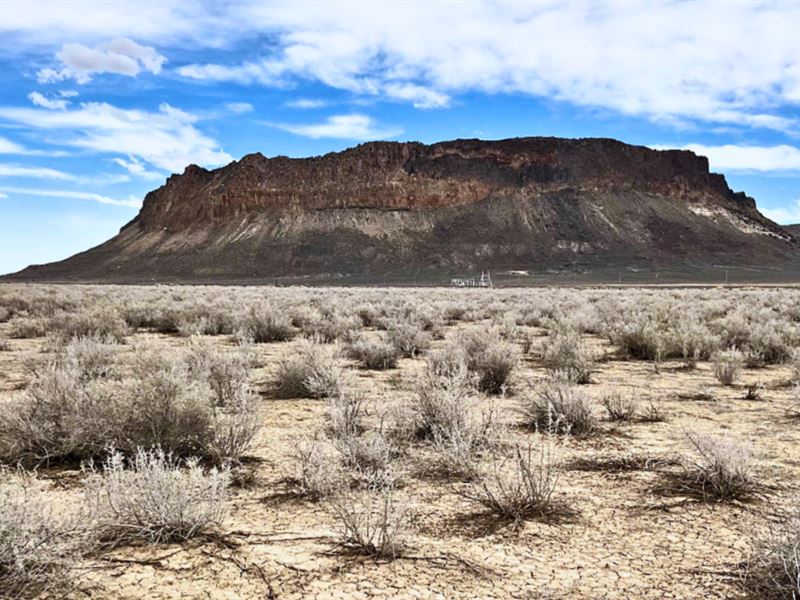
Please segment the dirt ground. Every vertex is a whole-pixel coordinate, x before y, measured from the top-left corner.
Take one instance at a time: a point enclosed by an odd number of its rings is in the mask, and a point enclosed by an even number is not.
[[[735,387],[722,387],[706,361],[690,372],[677,361],[666,361],[656,370],[651,362],[620,359],[605,339],[586,335],[601,359],[592,383],[581,387],[595,399],[612,390],[659,399],[670,416],[665,422],[602,423],[601,434],[587,438],[570,437],[565,443],[567,469],[562,476],[556,500],[568,509],[561,518],[527,521],[519,527],[497,522],[456,491],[465,484],[438,477],[430,471],[427,450],[420,446],[400,459],[402,482],[398,494],[409,506],[411,517],[405,554],[392,562],[351,556],[336,550],[337,521],[325,502],[313,502],[293,494],[291,453],[299,441],[321,427],[327,407],[325,400],[273,400],[270,393],[274,364],[293,349],[294,341],[254,345],[260,366],[251,375],[260,394],[263,425],[253,454],[254,482],[231,490],[228,517],[216,537],[182,545],[126,547],[83,562],[78,597],[85,598],[499,598],[642,599],[742,598],[737,582],[750,542],[792,508],[800,479],[800,427],[786,416],[791,394],[787,366],[747,369]],[[751,443],[755,451],[764,496],[748,503],[712,503],[663,491],[664,480],[676,469],[675,459],[691,452],[686,432],[709,432]],[[372,371],[357,369],[348,359],[349,387],[365,394],[373,421],[388,406],[414,394],[415,383],[426,359],[401,359],[398,370]],[[519,425],[518,402],[546,377],[545,368],[529,353],[514,374],[511,392],[498,399],[483,398],[485,403],[495,402],[515,441],[524,441],[531,433]],[[42,353],[42,339],[9,339],[9,350],[0,352],[0,398],[10,397],[27,384],[26,364]],[[80,502],[80,472],[62,469],[41,469],[41,475],[68,502]],[[188,343],[185,337],[139,332],[132,336],[172,347]],[[749,384],[761,385],[761,399],[744,399]],[[230,336],[214,336],[213,344],[235,345]],[[0,325],[0,337],[7,333],[8,323]]]

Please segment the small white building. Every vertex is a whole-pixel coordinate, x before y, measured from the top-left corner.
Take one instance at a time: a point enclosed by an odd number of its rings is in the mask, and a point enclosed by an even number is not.
[[[483,270],[479,279],[473,278],[455,278],[451,279],[451,287],[492,287],[491,277],[489,272]]]

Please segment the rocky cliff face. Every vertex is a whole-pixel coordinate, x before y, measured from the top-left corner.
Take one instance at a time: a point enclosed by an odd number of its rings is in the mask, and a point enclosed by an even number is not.
[[[382,277],[435,279],[477,270],[579,273],[601,279],[616,271],[698,273],[721,268],[794,272],[797,250],[791,233],[760,215],[752,198],[731,191],[722,175],[710,173],[707,159],[685,151],[656,151],[607,139],[520,138],[500,141],[460,140],[435,144],[376,142],[319,157],[300,159],[253,154],[212,172],[193,165],[146,196],[140,214],[108,243],[59,263],[29,268],[16,277],[128,281],[255,281],[292,276],[370,280]]]

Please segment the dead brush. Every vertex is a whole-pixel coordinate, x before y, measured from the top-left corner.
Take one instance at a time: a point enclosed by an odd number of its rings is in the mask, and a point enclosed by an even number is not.
[[[423,327],[416,323],[407,321],[397,321],[390,324],[387,329],[388,342],[394,346],[401,356],[408,358],[414,358],[425,351],[430,347],[432,338],[431,334],[423,329]]]
[[[338,341],[347,342],[353,339],[362,326],[362,321],[358,316],[352,315],[343,315],[327,310],[320,316],[307,320],[301,324],[301,329],[304,335],[317,340],[322,343],[332,343]]]
[[[123,317],[115,307],[107,303],[103,303],[92,306],[88,309],[72,313],[62,312],[56,314],[47,321],[46,329],[48,334],[68,339],[84,337],[109,338],[121,343],[130,331]]]
[[[470,379],[465,362],[458,357],[447,353],[429,356],[426,372],[418,384],[418,391],[411,403],[411,409],[408,416],[414,420],[417,438],[432,439],[435,430],[451,430],[457,428],[465,416],[465,405],[470,403],[472,394]]]
[[[796,348],[793,348],[787,357],[787,362],[790,372],[789,382],[796,384],[800,383],[800,349]]]
[[[117,352],[119,347],[114,338],[102,337],[77,337],[62,342],[60,337],[54,340],[55,361],[79,372],[81,380],[85,381],[110,377],[114,369]]]
[[[287,341],[293,338],[296,332],[285,310],[277,306],[262,303],[253,306],[247,311],[237,317],[235,328],[235,337],[240,341],[245,340],[259,344]]]
[[[552,372],[558,372],[570,381],[580,384],[590,383],[595,369],[595,359],[593,354],[589,349],[578,331],[567,329],[556,329],[546,338],[541,350],[542,360],[546,368]]]
[[[0,402],[0,461],[30,465],[76,459],[90,459],[104,455],[109,446],[131,453],[140,447],[159,447],[178,456],[199,456],[218,461],[238,461],[249,446],[259,427],[255,398],[250,388],[242,388],[222,405],[206,380],[196,378],[181,357],[146,346],[136,346],[122,380],[87,377],[87,368],[74,360],[48,363],[38,369],[27,390],[17,398]]]
[[[755,467],[750,448],[739,442],[709,435],[687,433],[686,436],[692,446],[694,454],[684,459],[684,471],[673,479],[675,484],[668,486],[675,493],[695,495],[704,501],[728,502],[733,501],[745,501],[759,495],[762,488],[755,475]]]
[[[732,386],[738,378],[742,367],[745,363],[745,358],[743,353],[734,347],[727,350],[715,353],[712,357],[714,373],[719,382],[726,386]]]
[[[341,464],[341,455],[336,445],[328,438],[324,436],[318,436],[313,439],[301,441],[291,455],[295,468],[295,479],[298,485],[300,494],[313,500],[317,500],[328,497],[349,485],[348,478]]]
[[[340,454],[340,460],[354,486],[364,488],[379,488],[395,484],[399,477],[394,468],[393,461],[397,451],[390,440],[380,432],[373,431],[359,436],[353,435],[333,440]]]
[[[160,450],[138,450],[128,460],[119,452],[112,452],[99,469],[90,468],[86,484],[86,501],[103,545],[110,548],[137,542],[158,543],[179,542],[193,538],[221,523],[225,515],[225,503],[230,477],[228,468],[204,470],[197,459],[180,460]]]
[[[10,322],[9,337],[17,339],[27,339],[45,337],[49,331],[48,320],[42,317],[26,317],[19,316],[12,318]]]
[[[597,431],[598,426],[596,413],[593,402],[574,385],[564,380],[552,379],[540,388],[537,393],[522,399],[521,411],[528,426],[538,431],[553,433],[567,433],[579,436],[589,435]]]
[[[511,459],[494,461],[491,467],[476,484],[458,492],[466,498],[478,504],[499,517],[517,522],[533,517],[544,517],[553,510],[553,496],[558,486],[563,470],[563,461],[560,448],[550,439],[542,440],[536,450],[531,443],[526,447],[515,446]]]
[[[762,384],[757,383],[747,385],[747,391],[744,398],[745,400],[758,401],[764,401],[763,392],[766,387]]]
[[[609,420],[616,422],[629,422],[634,420],[640,412],[639,401],[632,395],[624,396],[618,392],[614,392],[605,395],[601,401],[601,405],[605,408]]]
[[[363,338],[359,338],[351,343],[346,350],[348,356],[359,363],[362,368],[372,370],[383,370],[396,368],[400,352],[394,345],[382,339],[378,340],[368,340]]]
[[[390,485],[379,489],[356,492],[346,492],[332,496],[328,503],[337,520],[338,532],[338,546],[346,552],[387,560],[393,560],[400,557],[405,546],[404,534],[408,525],[409,517],[407,506],[397,499],[396,493]]]
[[[205,458],[218,465],[226,465],[232,468],[240,467],[243,459],[252,446],[253,442],[261,427],[261,421],[259,417],[254,394],[249,390],[239,392],[223,406],[218,406],[213,409],[213,415],[210,438],[203,454]]]
[[[48,499],[47,493],[33,476],[18,473],[0,472],[0,598],[18,600],[39,597],[64,597],[77,585],[72,572],[81,556],[94,550],[94,540],[91,529],[86,527],[85,515],[82,510],[66,512],[56,510],[54,503]]]
[[[363,420],[366,415],[366,406],[363,396],[341,392],[336,396],[329,399],[328,412],[327,416],[329,433],[335,438],[344,438],[361,435],[364,430]]]
[[[679,465],[680,461],[675,458],[667,456],[654,456],[635,452],[616,456],[592,456],[576,459],[568,463],[566,469],[581,471],[601,471],[615,473],[635,471],[652,471],[667,466]]]
[[[463,418],[450,421],[449,428],[438,427],[433,430],[432,445],[436,458],[437,467],[444,474],[470,480],[478,477],[482,459],[500,446],[502,437],[502,430],[498,423],[495,406],[481,412],[476,405],[464,406],[465,414]]]
[[[640,412],[639,419],[645,423],[655,423],[668,421],[670,417],[669,413],[665,407],[663,401],[659,400],[655,400],[652,398],[648,398]]]
[[[755,541],[745,562],[741,580],[742,587],[748,598],[756,598],[766,600],[800,599],[800,516],[795,512],[782,523]]]
[[[221,351],[208,344],[196,340],[192,340],[186,362],[190,373],[193,378],[206,381],[213,391],[218,406],[225,406],[236,402],[244,394],[250,390],[250,370],[253,360],[251,356],[242,351],[230,352]]]
[[[344,373],[337,361],[338,347],[334,345],[326,345],[315,339],[303,339],[298,342],[294,352],[278,363],[276,375],[276,392],[279,398],[322,398],[335,396],[342,390]]]
[[[0,462],[30,466],[77,457],[92,456],[102,451],[107,443],[121,433],[118,426],[119,401],[113,387],[91,381],[83,381],[81,372],[73,366],[49,362],[37,369],[27,389],[17,397],[0,401]]]
[[[519,361],[519,351],[515,344],[505,339],[497,327],[491,328],[475,328],[461,333],[451,343],[450,350],[454,355],[462,354],[469,372],[474,374],[477,388],[481,391],[490,394],[503,394],[508,387],[511,374],[517,366]]]

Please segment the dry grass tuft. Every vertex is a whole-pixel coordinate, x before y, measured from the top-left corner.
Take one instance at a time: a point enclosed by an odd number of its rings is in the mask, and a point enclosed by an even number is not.
[[[348,356],[354,360],[358,361],[362,368],[374,370],[383,370],[396,368],[398,359],[400,355],[400,350],[394,345],[382,339],[378,340],[368,340],[363,338],[359,338],[351,343],[347,349]]]
[[[609,420],[617,422],[628,422],[634,420],[639,413],[640,409],[638,400],[633,395],[625,396],[617,392],[613,392],[604,396],[601,402],[607,413]]]
[[[560,448],[549,438],[541,442],[538,449],[529,444],[526,449],[515,445],[511,459],[505,460],[496,460],[488,472],[484,473],[479,482],[460,492],[467,498],[481,505],[497,516],[517,522],[528,518],[545,516],[553,507],[553,495],[557,488],[563,469],[563,464]]]
[[[450,350],[457,356],[462,350],[468,371],[475,375],[477,388],[488,394],[503,394],[509,386],[509,378],[519,362],[519,350],[515,344],[505,339],[498,328],[475,328],[461,333],[455,340],[455,347]]]
[[[294,352],[278,363],[276,378],[276,392],[279,398],[323,398],[337,396],[342,389],[344,372],[337,362],[338,347],[334,345],[326,345],[314,339],[302,339],[297,342]]]
[[[331,440],[324,436],[318,436],[312,440],[304,440],[297,446],[292,455],[295,468],[295,479],[298,485],[300,494],[314,500],[325,498],[335,493],[348,484],[346,474],[341,464],[341,456],[338,448]]]
[[[430,347],[431,341],[431,335],[419,325],[415,323],[406,321],[399,321],[390,324],[387,330],[388,338],[388,342],[398,351],[401,356],[408,358],[413,358],[424,352]]]
[[[592,434],[597,430],[598,426],[594,403],[573,384],[559,379],[553,379],[547,383],[534,395],[523,399],[522,410],[527,425],[539,431],[554,433],[567,433],[580,436]]]
[[[714,373],[719,382],[726,386],[732,386],[738,378],[741,370],[745,363],[745,357],[743,353],[734,347],[727,350],[715,353],[712,357]]]
[[[98,470],[93,470],[86,484],[86,500],[102,543],[107,547],[115,547],[136,542],[163,543],[184,541],[197,536],[220,524],[225,514],[225,503],[230,477],[228,468],[204,470],[197,459],[180,460],[160,450],[138,450],[130,458],[128,464],[122,454],[113,451]]]
[[[404,535],[408,522],[408,511],[406,506],[397,499],[394,489],[390,486],[381,489],[338,494],[329,498],[329,504],[336,518],[339,529],[339,546],[347,552],[388,560],[392,560],[400,556],[405,546]]]
[[[687,433],[687,437],[694,450],[694,456],[685,459],[685,471],[677,477],[674,492],[696,496],[704,501],[728,502],[732,501],[747,500],[758,495],[760,486],[755,475],[755,467],[750,448],[739,442],[713,436]]]
[[[0,472],[0,569],[0,598],[14,600],[44,596],[62,597],[73,588],[76,583],[72,576],[72,569],[81,555],[93,548],[92,532],[84,526],[80,511],[69,514],[55,510],[54,503],[48,500],[47,493],[34,477]]]
[[[562,330],[557,329],[551,332],[542,347],[542,360],[547,369],[552,373],[558,372],[570,381],[580,384],[586,384],[591,382],[592,375],[595,370],[595,361],[593,353],[589,349],[579,332],[570,329]]]
[[[746,562],[742,580],[744,590],[750,598],[757,598],[763,600],[794,600],[800,597],[800,516],[795,514],[755,543]]]
[[[207,369],[197,367],[197,361],[184,361],[183,356],[142,346],[136,347],[130,361],[120,367],[119,377],[109,378],[107,361],[98,359],[96,343],[89,353],[80,340],[70,343],[62,356],[38,368],[27,390],[21,395],[0,404],[0,462],[32,464],[99,457],[110,447],[126,452],[158,446],[177,456],[201,456],[218,461],[238,461],[248,449],[259,427],[255,398],[246,381],[240,380],[241,371],[231,370],[221,355],[206,361]]]

